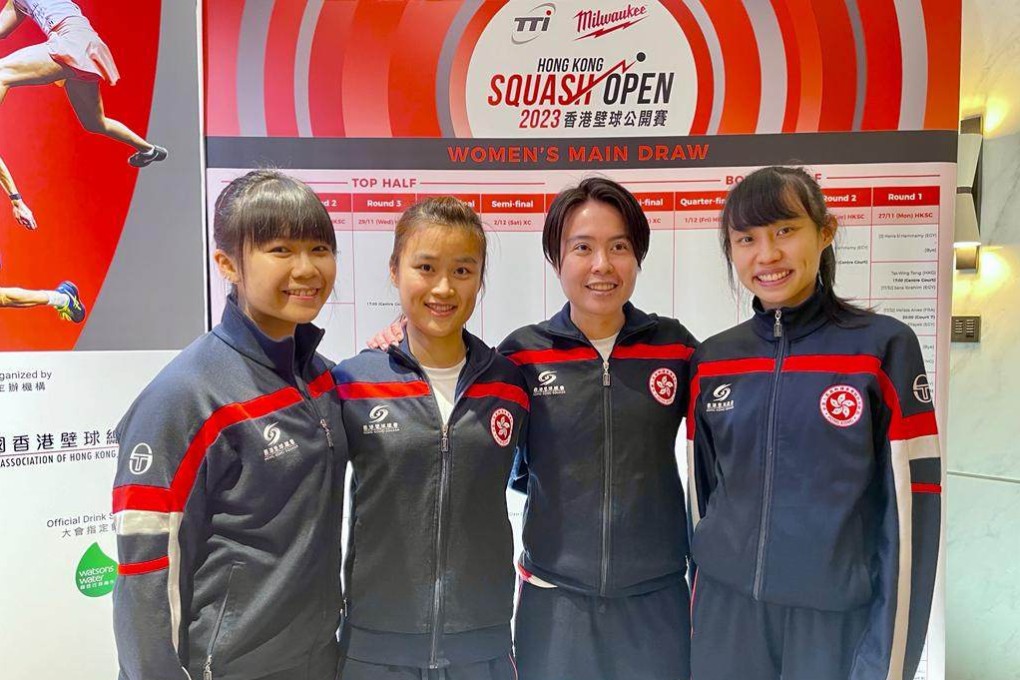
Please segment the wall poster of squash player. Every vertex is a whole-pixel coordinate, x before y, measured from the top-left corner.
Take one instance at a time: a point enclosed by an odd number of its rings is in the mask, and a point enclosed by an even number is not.
[[[141,169],[166,164],[168,149],[147,139],[160,39],[161,1],[153,0],[0,0],[0,191],[0,350],[54,350],[75,348],[87,324],[117,250]]]

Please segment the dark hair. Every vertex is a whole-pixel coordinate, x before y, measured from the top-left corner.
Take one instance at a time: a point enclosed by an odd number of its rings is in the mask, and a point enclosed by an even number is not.
[[[729,229],[741,232],[753,227],[765,225],[806,214],[820,231],[836,221],[827,208],[822,190],[814,178],[800,167],[769,166],[752,172],[730,190],[723,208],[719,234],[722,248],[728,265],[731,284],[733,284],[732,254]],[[857,306],[836,295],[834,288],[836,265],[834,247],[832,243],[821,252],[818,277],[818,284],[823,292],[822,304],[824,312],[835,323],[842,325],[872,311]]]
[[[390,268],[396,268],[399,263],[399,258],[408,238],[415,229],[424,225],[438,225],[464,229],[476,237],[482,251],[481,278],[484,283],[487,247],[487,237],[480,217],[467,203],[451,196],[437,196],[423,199],[410,207],[402,214],[395,228],[393,249],[390,258]]]
[[[247,248],[257,247],[279,238],[326,242],[336,253],[336,238],[331,220],[321,201],[306,184],[275,170],[262,169],[251,171],[229,183],[216,201],[213,224],[213,236],[216,247],[234,259],[239,269],[243,268],[243,254]]]
[[[554,199],[547,213],[543,230],[543,251],[548,262],[558,271],[560,266],[561,258],[560,246],[566,221],[572,211],[577,207],[590,200],[600,202],[615,208],[621,215],[626,225],[629,239],[634,250],[639,268],[648,251],[650,238],[650,230],[647,218],[635,196],[620,184],[602,177],[590,177],[582,181],[575,187],[569,187],[561,191]]]

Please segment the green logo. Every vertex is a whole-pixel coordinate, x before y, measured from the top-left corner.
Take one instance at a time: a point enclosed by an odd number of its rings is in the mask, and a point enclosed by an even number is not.
[[[117,573],[117,563],[103,552],[97,543],[93,543],[83,555],[77,566],[75,577],[77,587],[82,594],[89,597],[99,597],[110,593],[113,589]]]

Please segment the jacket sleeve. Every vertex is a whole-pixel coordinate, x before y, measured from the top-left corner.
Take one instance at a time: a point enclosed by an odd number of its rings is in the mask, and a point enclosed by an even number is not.
[[[121,680],[187,680],[187,627],[195,548],[206,522],[207,451],[215,438],[211,429],[185,395],[182,400],[150,386],[136,401],[118,427],[119,443],[118,467],[113,490],[113,514],[120,562],[113,597],[114,632],[117,646]]]
[[[698,524],[706,512],[710,496],[716,484],[715,467],[715,456],[710,433],[698,406],[701,386],[698,368],[698,355],[697,350],[691,359],[690,370],[691,379],[688,394],[689,401],[686,418],[688,489],[688,512],[690,536],[692,541]]]
[[[515,456],[513,466],[511,470],[509,482],[509,488],[527,495],[528,476],[529,477],[527,458],[527,423],[522,430],[515,449]]]
[[[529,473],[528,466],[528,439],[530,427],[530,398],[528,398],[528,405],[525,411],[523,420],[515,446],[514,462],[510,474],[508,487],[523,494],[527,494]],[[517,383],[527,399],[528,391],[527,384],[522,375],[518,379]]]
[[[905,326],[890,341],[883,359],[879,379],[883,396],[883,417],[875,419],[876,426],[888,425],[877,433],[876,450],[881,478],[880,534],[877,541],[876,588],[867,629],[855,656],[851,680],[893,679],[912,680],[918,666],[928,627],[939,551],[941,515],[941,463],[932,391],[925,372],[921,350],[915,335]]]

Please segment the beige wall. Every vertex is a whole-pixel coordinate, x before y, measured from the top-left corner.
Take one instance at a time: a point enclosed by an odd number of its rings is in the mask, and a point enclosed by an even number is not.
[[[979,273],[957,273],[954,279],[953,314],[981,314],[983,327],[980,345],[955,344],[952,348],[948,432],[947,677],[951,680],[1013,680],[1020,677],[1020,413],[1015,412],[1020,381],[1020,133],[1020,0],[963,0],[961,116],[984,114],[986,131],[981,228],[983,245]]]

